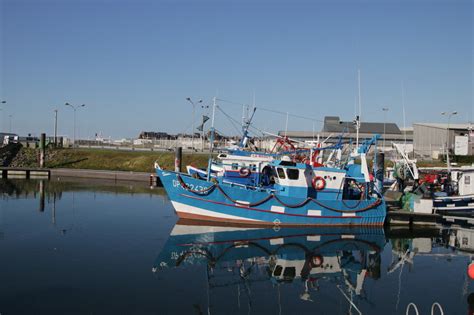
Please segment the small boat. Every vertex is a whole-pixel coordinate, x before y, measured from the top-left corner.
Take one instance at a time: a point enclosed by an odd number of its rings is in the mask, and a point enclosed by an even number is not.
[[[415,160],[410,160],[398,146],[394,145],[398,152],[402,155],[403,159],[395,162],[394,175],[396,181],[390,189],[397,190],[403,195],[402,199],[402,208],[415,213],[449,215],[472,215],[474,212],[474,167],[470,166],[452,168],[449,164],[447,168],[418,168]]]

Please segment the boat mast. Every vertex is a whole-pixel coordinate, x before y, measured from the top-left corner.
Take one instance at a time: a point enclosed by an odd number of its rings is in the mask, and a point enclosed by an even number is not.
[[[208,165],[208,169],[207,180],[209,181],[211,177],[211,169],[212,153],[214,145],[215,128],[214,127],[215,117],[216,101],[216,97],[213,97],[213,103],[212,112],[211,125],[210,132],[211,130],[210,139],[209,156]]]
[[[407,139],[406,135],[407,131],[406,128],[406,121],[405,104],[405,97],[404,84],[402,80],[402,103],[403,119],[404,137],[404,147],[403,151],[406,152],[406,143]]]
[[[358,148],[359,144],[359,131],[360,127],[361,111],[361,96],[360,77],[360,69],[358,69],[358,106],[359,106],[358,110],[358,114],[356,117],[356,148]]]

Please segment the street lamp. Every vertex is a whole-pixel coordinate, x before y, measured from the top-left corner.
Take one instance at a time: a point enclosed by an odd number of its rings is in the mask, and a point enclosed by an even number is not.
[[[71,107],[73,109],[74,113],[74,118],[73,129],[74,127],[73,134],[73,147],[75,147],[76,143],[76,113],[77,109],[82,108],[80,107],[85,107],[85,104],[77,105],[71,105],[70,103],[66,102],[65,105]]]
[[[6,104],[7,102],[4,100],[3,99],[0,103],[2,105]],[[0,107],[0,112],[2,112],[3,108]],[[0,120],[4,120],[2,118],[3,118],[3,114],[2,117],[0,117]]]
[[[9,133],[12,133],[12,119],[13,115],[9,115]]]
[[[195,123],[195,104],[190,97],[188,97],[185,99],[193,105],[193,112],[192,132],[192,148],[194,151],[194,141]],[[203,102],[203,100],[201,99],[198,101],[197,102],[198,104]]]
[[[442,112],[441,115],[446,116],[448,117],[447,136],[446,146],[446,150],[447,168],[448,172],[450,171],[450,167],[449,152],[450,143],[449,138],[450,120],[452,116],[457,115],[457,111],[452,111],[454,112]]]
[[[384,120],[383,137],[383,147],[385,151],[385,146],[386,130],[386,114],[389,110],[389,108],[382,108],[382,110],[384,113]]]

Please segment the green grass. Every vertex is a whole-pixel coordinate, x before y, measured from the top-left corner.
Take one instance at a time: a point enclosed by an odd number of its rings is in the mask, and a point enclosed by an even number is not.
[[[153,165],[156,160],[162,167],[169,170],[174,169],[174,152],[150,152],[109,150],[97,149],[47,149],[46,167],[51,168],[66,168],[83,169],[106,170],[131,171],[142,172],[154,172]],[[15,167],[38,167],[38,150],[32,149],[22,148],[10,166]],[[196,153],[183,153],[183,160],[182,164],[183,168],[187,165],[192,165],[203,168],[207,167],[208,155]],[[417,166],[421,167],[446,166],[445,162],[441,161],[419,161]],[[392,161],[386,160],[384,165],[387,167],[393,166]],[[458,163],[461,165],[466,163]]]
[[[128,151],[89,149],[48,149],[46,163],[46,167],[51,168],[62,168],[85,169],[126,171],[147,172],[154,172],[154,162],[156,161],[165,169],[174,169],[174,152],[150,152]],[[21,167],[29,167],[38,166],[37,157],[37,150],[23,148],[17,158],[13,161],[12,166]],[[187,165],[191,164],[198,167],[207,167],[208,154],[183,154],[183,168]]]

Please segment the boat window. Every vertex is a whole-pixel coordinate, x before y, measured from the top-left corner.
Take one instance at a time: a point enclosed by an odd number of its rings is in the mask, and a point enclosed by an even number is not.
[[[238,163],[232,163],[232,170],[237,170],[239,168]]]
[[[284,168],[277,168],[277,173],[279,178],[284,179],[286,179],[285,173],[283,169]]]
[[[250,164],[250,166],[249,167],[251,171],[256,171],[257,168],[255,164]]]
[[[283,268],[281,267],[283,266],[277,265],[274,270],[274,276],[280,276],[282,272]]]
[[[464,180],[465,184],[466,185],[470,185],[470,176],[465,176],[465,182]]]
[[[287,171],[287,175],[289,179],[293,180],[297,180],[299,177],[299,170],[297,169],[290,169],[290,168],[285,171]]]
[[[289,267],[285,268],[283,275],[286,278],[295,278],[296,274],[296,268],[294,267]]]

